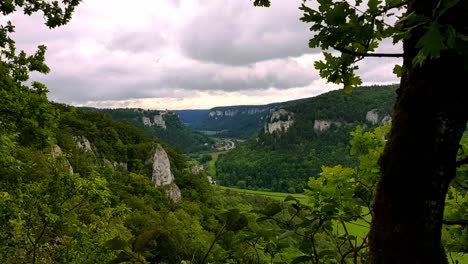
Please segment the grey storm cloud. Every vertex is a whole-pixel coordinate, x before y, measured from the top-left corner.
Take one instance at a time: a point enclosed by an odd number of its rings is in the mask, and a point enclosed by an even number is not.
[[[63,27],[52,30],[46,28],[40,15],[29,17],[22,15],[11,18],[18,29],[14,36],[19,48],[33,51],[40,43],[48,46],[46,59],[52,71],[49,75],[33,75],[33,79],[44,82],[49,87],[51,99],[60,102],[79,104],[90,101],[122,100],[152,98],[186,98],[198,92],[241,92],[245,94],[254,90],[259,97],[263,91],[284,91],[311,85],[320,78],[312,65],[312,60],[318,58],[319,50],[308,48],[308,41],[312,36],[308,25],[299,20],[303,13],[298,9],[302,0],[273,0],[271,8],[255,8],[250,0],[203,0],[195,1],[173,0],[162,1],[140,0],[138,4],[130,5],[124,0],[83,1],[77,9],[71,22]],[[395,80],[384,73],[392,62],[382,64],[372,61],[369,65],[363,64],[360,71],[363,77],[378,82]]]
[[[195,70],[189,70],[185,68],[177,68],[171,70],[160,80],[161,84],[167,84],[172,88],[191,87],[197,90],[213,90],[236,91],[262,89],[274,87],[280,89],[285,89],[303,86],[310,84],[313,80],[319,77],[314,73],[312,68],[302,66],[292,59],[278,59],[276,60],[266,61],[246,66],[237,66],[201,65]]]
[[[193,91],[235,91],[258,90],[270,88],[285,89],[305,86],[319,78],[313,69],[301,65],[292,59],[278,59],[254,64],[246,67],[234,66],[222,66],[211,64],[202,64],[170,68],[158,69],[151,73],[139,72],[135,69],[117,67],[113,65],[104,65],[96,69],[92,69],[90,74],[85,74],[88,78],[79,78],[69,74],[61,75],[39,76],[37,78],[47,84],[51,89],[51,98],[57,101],[80,103],[88,101],[111,100],[122,100],[133,98],[170,97],[181,98]]]
[[[222,64],[237,65],[242,65],[269,59],[282,58],[288,56],[297,56],[307,53],[320,51],[308,49],[308,41],[313,34],[308,30],[309,26],[299,20],[303,13],[298,9],[301,1],[273,1],[271,8],[253,8],[251,1],[219,1],[198,15],[182,30],[181,45],[183,52],[194,59]]]

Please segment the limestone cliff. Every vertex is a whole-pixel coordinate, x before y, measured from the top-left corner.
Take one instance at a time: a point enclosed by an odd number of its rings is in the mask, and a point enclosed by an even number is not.
[[[164,149],[159,145],[154,152],[151,159],[153,171],[152,169],[152,180],[156,187],[160,187],[163,188],[167,195],[171,200],[175,202],[181,199],[181,193],[179,187],[175,183],[175,178],[171,171],[169,159],[167,154]]]
[[[384,117],[381,122],[383,124],[391,124],[392,120],[392,117],[389,115],[388,115]]]
[[[232,117],[238,115],[253,115],[266,112],[270,112],[273,110],[272,109],[268,107],[256,108],[258,107],[253,107],[251,108],[239,109],[235,108],[231,109],[218,109],[220,110],[215,109],[210,111],[208,115],[208,116],[213,118],[226,116],[224,117]]]
[[[59,145],[54,145],[51,151],[51,156],[55,159],[63,158],[64,156],[62,150]],[[73,174],[74,172],[73,168],[68,160],[68,159],[65,158],[64,161],[64,168],[68,170],[70,174]]]
[[[283,132],[287,132],[289,128],[293,125],[294,121],[293,116],[295,115],[291,112],[289,112],[284,109],[280,109],[278,110],[273,112],[265,125],[265,133],[270,133],[270,134],[276,131]]]
[[[144,126],[156,126],[164,129],[168,129],[167,128],[165,121],[164,116],[169,114],[170,115],[175,114],[175,113],[168,111],[160,111],[159,114],[154,115],[152,119],[148,117],[144,116],[142,118],[142,122]]]
[[[92,146],[89,140],[84,136],[74,136],[73,138],[75,142],[80,149],[82,149],[87,152],[92,152],[93,150]]]
[[[320,120],[316,119],[318,120],[314,120],[314,130],[319,132],[323,132],[329,130],[331,127],[333,125],[337,127],[339,127],[342,125],[341,122],[334,121],[330,120]]]
[[[374,125],[379,124],[379,123],[383,125],[384,124],[390,124],[392,120],[391,116],[389,115],[384,116],[381,120],[380,117],[380,116],[376,109],[375,109],[368,111],[366,114],[366,120]]]
[[[371,123],[375,125],[376,124],[378,123],[379,119],[379,115],[376,109],[375,109],[368,111],[366,114],[366,120]]]

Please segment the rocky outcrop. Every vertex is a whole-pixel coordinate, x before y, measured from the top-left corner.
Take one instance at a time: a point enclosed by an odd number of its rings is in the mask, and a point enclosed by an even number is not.
[[[58,159],[63,157],[63,153],[59,145],[54,145],[51,151],[51,155],[54,159]],[[70,174],[73,174],[74,172],[73,168],[68,160],[68,159],[65,158],[64,161],[64,168],[69,171]]]
[[[375,109],[368,111],[366,114],[366,120],[374,125],[378,123],[379,121],[379,115],[376,109]]]
[[[166,194],[171,200],[175,202],[181,199],[181,193],[179,187],[175,183],[175,178],[171,171],[169,159],[167,154],[164,149],[159,145],[154,152],[151,159],[153,171],[152,169],[152,180],[156,187],[160,187],[164,190]]]
[[[93,150],[92,145],[88,139],[84,136],[74,136],[73,138],[78,147],[83,150],[87,152],[92,152]]]
[[[215,109],[209,112],[208,116],[214,118],[226,116],[224,117],[232,117],[238,115],[253,115],[265,112],[271,112],[275,110],[271,108],[251,108],[245,109],[246,108],[242,109]]]
[[[223,116],[223,112],[221,111],[210,111],[209,114],[210,117]]]
[[[369,111],[366,114],[366,120],[374,125],[380,124],[382,125],[387,124],[391,124],[392,120],[391,116],[389,115],[384,116],[381,120],[378,112],[377,109],[374,109]]]
[[[146,117],[142,117],[142,121],[144,126],[151,126],[153,125],[150,119],[151,118]]]
[[[153,119],[154,120],[154,124],[157,126],[162,128],[165,129],[167,128],[166,125],[165,121],[163,117],[163,116],[162,112],[160,115],[155,115]]]
[[[114,161],[113,163],[113,167],[116,169],[119,169],[117,168],[121,169],[128,170],[128,166],[126,162],[118,162]]]
[[[142,122],[144,126],[156,126],[165,129],[167,128],[164,118],[165,115],[174,113],[167,111],[162,111],[158,113],[160,114],[154,115],[152,119],[148,117],[142,117]]]
[[[339,127],[342,125],[341,122],[334,121],[328,120],[314,120],[314,130],[318,132],[323,132],[328,130],[333,126]]]
[[[197,164],[193,164],[190,166],[190,170],[192,174],[197,174],[201,172],[202,170],[203,172],[203,166]]]
[[[210,184],[216,185],[216,181],[210,176],[207,176],[207,179]]]
[[[382,119],[381,124],[385,125],[386,124],[391,124],[392,120],[391,116],[389,115],[386,116]]]
[[[278,110],[273,112],[265,125],[265,133],[270,133],[270,134],[276,131],[282,132],[286,132],[293,125],[294,121],[293,116],[294,114],[291,112],[289,112],[284,109],[280,109]]]

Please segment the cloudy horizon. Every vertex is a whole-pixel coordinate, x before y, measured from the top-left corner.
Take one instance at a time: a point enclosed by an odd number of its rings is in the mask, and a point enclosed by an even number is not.
[[[303,15],[298,8],[301,1],[272,1],[272,8],[255,8],[250,0],[205,1],[201,0],[141,0],[132,2],[121,0],[85,0],[77,8],[69,24],[52,30],[44,27],[41,15],[27,16],[20,14],[9,17],[16,27],[15,39],[19,48],[31,53],[39,45],[44,44],[48,47],[46,62],[52,70],[48,75],[32,74],[32,79],[45,83],[49,89],[49,98],[53,101],[75,105],[106,108],[135,107],[150,109],[207,109],[217,106],[273,103],[314,96],[341,87],[324,82],[312,64],[322,57],[320,50],[308,48],[308,41],[312,35],[307,24],[298,20]],[[360,74],[365,84],[385,84],[399,82],[392,72],[392,68],[400,59],[366,59],[361,64]],[[381,51],[392,52],[400,50],[389,42],[382,45]]]

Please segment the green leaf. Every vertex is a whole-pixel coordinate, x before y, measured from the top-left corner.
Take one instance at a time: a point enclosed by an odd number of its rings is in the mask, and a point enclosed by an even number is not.
[[[283,233],[279,236],[279,239],[282,239],[293,236],[295,233],[292,231],[287,231]]]
[[[380,1],[378,0],[368,0],[368,9],[369,7],[368,11],[371,13],[374,13],[378,11],[378,5]]]
[[[269,7],[270,7],[271,3],[270,4],[270,0],[255,0],[254,2],[254,6]]]
[[[427,59],[434,59],[440,57],[440,52],[447,49],[447,47],[444,42],[444,37],[441,33],[440,28],[440,24],[436,22],[430,23],[430,25],[424,35],[420,38],[415,47],[420,49],[418,53],[414,59],[413,63],[417,66],[421,66]]]
[[[399,77],[399,79],[402,75],[402,66],[397,64],[398,65],[395,65],[393,69],[393,73]]]
[[[334,25],[338,26],[342,24],[346,23],[347,12],[347,8],[345,7],[349,6],[345,3],[337,3],[334,8],[327,12],[326,22],[330,25]]]
[[[263,214],[271,217],[282,211],[282,210],[281,206],[277,203],[271,203],[266,206],[267,207],[263,210]]]
[[[123,249],[127,246],[127,242],[119,237],[116,237],[106,242],[105,245],[107,248],[115,250],[119,250]]]
[[[292,264],[306,263],[312,259],[310,256],[303,255],[305,256],[300,256],[295,258],[291,263]]]
[[[265,221],[270,219],[270,217],[264,216],[257,218],[256,221],[259,222]]]
[[[327,256],[331,256],[334,255],[335,251],[331,250],[326,250],[328,249],[324,250],[323,250],[318,253],[319,258],[323,258]]]

